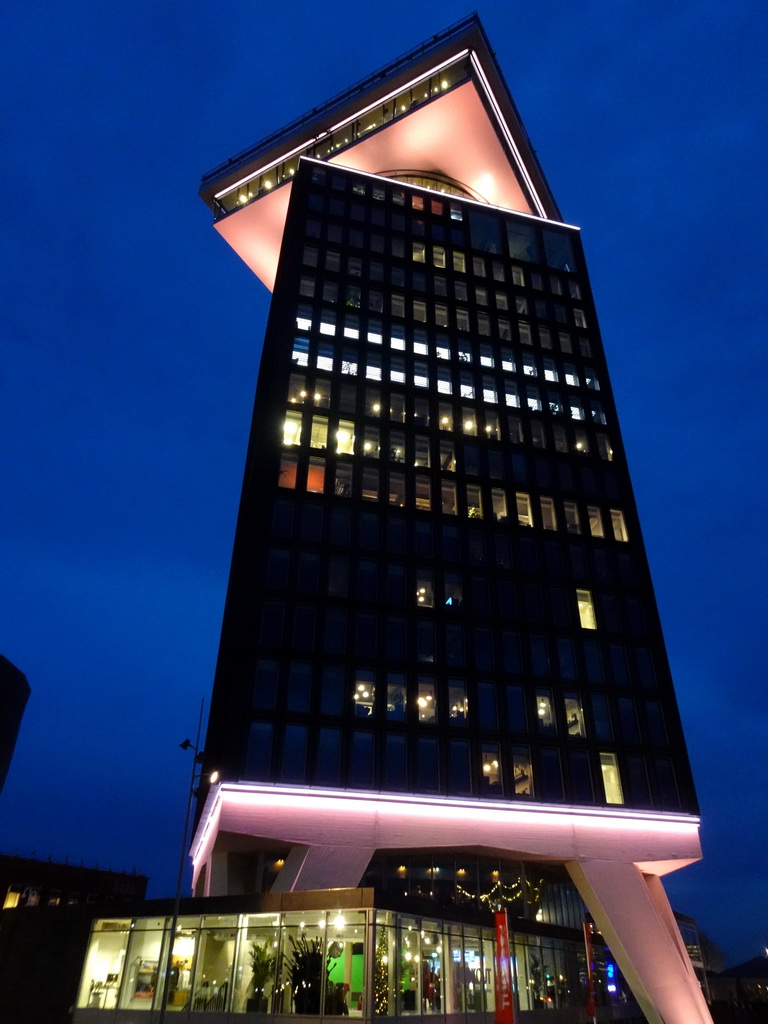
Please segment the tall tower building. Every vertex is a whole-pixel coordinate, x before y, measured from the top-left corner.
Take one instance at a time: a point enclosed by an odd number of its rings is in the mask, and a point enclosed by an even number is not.
[[[688,1024],[710,1020],[659,878],[699,858],[697,804],[578,227],[564,222],[479,22],[473,15],[206,175],[201,190],[219,232],[273,293],[263,349],[205,750],[205,772],[220,774],[202,793],[193,856],[196,894],[292,893],[368,886],[444,916],[501,903],[528,928],[564,921],[531,894],[547,886],[581,911],[577,890],[649,1021]],[[530,1001],[531,965],[515,979],[522,1009],[548,1004]],[[401,992],[398,1014],[415,1010]]]

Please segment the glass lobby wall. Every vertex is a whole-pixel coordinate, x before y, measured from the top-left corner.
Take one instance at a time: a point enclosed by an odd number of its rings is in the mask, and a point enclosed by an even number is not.
[[[286,1015],[381,1017],[493,1012],[494,1008],[494,929],[384,911],[309,911],[287,913],[191,917],[180,918],[173,947],[167,1013],[266,1013]],[[95,921],[85,962],[77,1006],[86,1009],[149,1011],[161,1007],[169,918]],[[559,1009],[584,1005],[586,979],[585,958],[581,942],[511,934],[514,986],[520,1010]],[[601,950],[595,950],[599,1002],[617,1001],[605,980],[608,973]],[[366,956],[372,956],[370,991],[366,993]]]
[[[95,922],[85,963],[77,1006],[99,1009],[116,1009],[119,982],[122,977],[131,924],[131,920],[103,920]]]

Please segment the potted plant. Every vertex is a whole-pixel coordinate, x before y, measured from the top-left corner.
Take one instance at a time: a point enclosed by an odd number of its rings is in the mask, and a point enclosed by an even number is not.
[[[272,944],[266,939],[263,943],[252,942],[249,951],[249,963],[252,974],[253,995],[247,999],[246,1008],[248,1012],[267,1012],[268,1004],[265,988],[267,984],[274,979],[276,960]]]
[[[321,986],[321,978],[324,960],[323,941],[320,937],[310,940],[302,934],[296,939],[289,935],[292,950],[286,961],[287,973],[296,1014],[318,1014],[320,1010]]]

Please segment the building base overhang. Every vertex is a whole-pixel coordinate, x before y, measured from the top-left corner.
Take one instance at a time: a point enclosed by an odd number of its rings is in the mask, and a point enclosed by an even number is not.
[[[357,870],[363,850],[369,858],[378,849],[481,848],[502,856],[563,862],[596,860],[636,864],[644,873],[661,875],[701,859],[698,816],[613,808],[594,808],[386,793],[360,793],[352,791],[254,783],[222,783],[210,792],[191,849],[196,873],[217,847],[220,834],[233,834],[318,851],[334,852],[334,862],[342,850],[350,870]],[[357,885],[360,876],[345,883]]]

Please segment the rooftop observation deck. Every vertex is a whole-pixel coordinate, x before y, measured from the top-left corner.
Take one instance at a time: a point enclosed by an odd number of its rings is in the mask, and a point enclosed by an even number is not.
[[[227,161],[204,176],[199,193],[213,213],[217,230],[271,289],[293,177],[302,155],[387,177],[421,181],[427,186],[533,216],[560,221],[561,217],[478,17],[473,14],[428,40],[368,77]]]

